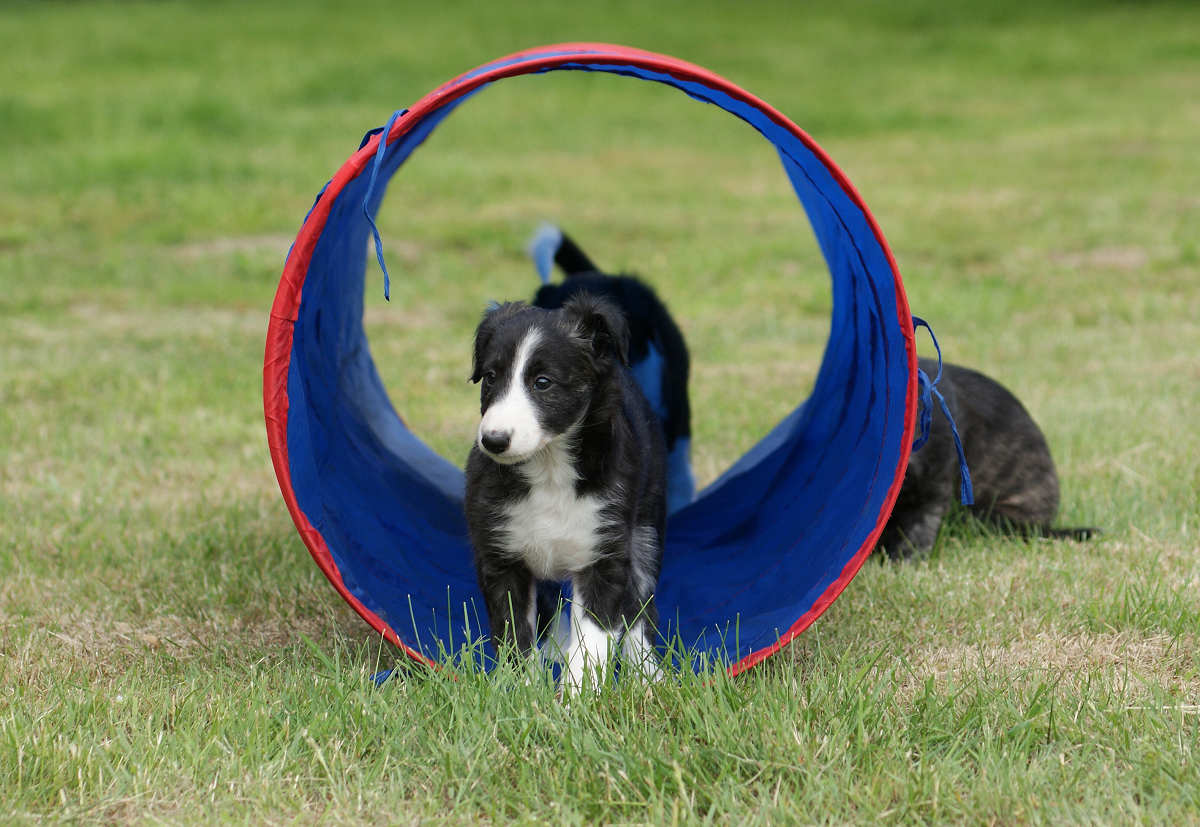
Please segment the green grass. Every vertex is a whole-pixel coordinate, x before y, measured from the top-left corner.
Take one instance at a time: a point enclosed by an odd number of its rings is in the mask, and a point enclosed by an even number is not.
[[[1200,824],[1200,788],[1200,392],[1200,11],[1187,3],[858,3],[505,5],[501,4],[131,3],[7,3],[0,7],[0,818],[4,823],[595,823]],[[1011,541],[956,523],[923,563],[866,566],[830,610],[786,651],[751,673],[620,688],[562,706],[549,688],[506,675],[412,671],[376,690],[367,676],[397,660],[336,597],[300,544],[277,491],[261,424],[261,360],[267,313],[287,248],[314,197],[367,131],[451,76],[520,47],[570,40],[612,41],[673,54],[716,71],[770,102],[811,133],[854,181],[890,240],[914,311],[932,322],[948,358],[991,372],[1023,399],[1047,434],[1063,483],[1062,523],[1104,525],[1105,536],[1087,544]],[[394,179],[380,219],[394,290],[385,304],[378,269],[369,267],[366,323],[376,361],[400,412],[441,453],[462,460],[478,404],[467,377],[471,329],[488,299],[528,296],[536,282],[521,247],[538,220],[562,222],[605,267],[639,270],[666,296],[693,348],[696,470],[710,481],[807,394],[827,337],[830,292],[821,257],[770,146],[739,121],[667,89],[617,78],[562,73],[503,82],[464,105]]]

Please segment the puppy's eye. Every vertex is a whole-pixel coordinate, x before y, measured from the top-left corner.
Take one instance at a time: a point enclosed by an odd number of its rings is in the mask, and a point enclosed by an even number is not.
[[[483,375],[482,380],[484,387],[490,387],[494,383],[497,377],[494,371],[488,371]]]
[[[552,385],[552,381],[548,377],[540,376],[533,383],[535,388],[539,390],[546,390]]]

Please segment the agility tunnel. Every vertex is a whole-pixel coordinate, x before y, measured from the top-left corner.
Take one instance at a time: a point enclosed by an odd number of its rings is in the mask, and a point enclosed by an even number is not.
[[[376,631],[418,661],[434,664],[469,653],[485,665],[490,662],[486,613],[476,582],[462,507],[462,471],[420,441],[393,408],[372,361],[362,323],[367,248],[385,189],[396,171],[447,115],[474,93],[505,78],[556,71],[601,72],[665,84],[746,121],[776,147],[786,173],[811,223],[833,281],[830,336],[811,395],[731,468],[670,517],[658,597],[661,635],[737,674],[773,655],[811,624],[844,589],[874,548],[900,488],[913,439],[919,393],[914,330],[900,275],[880,229],[852,184],[808,135],[772,107],[706,69],[665,56],[606,44],[572,44],[544,47],[506,57],[472,70],[427,95],[367,138],[319,194],[291,248],[271,311],[264,364],[264,405],[270,452],[284,499],[305,545],[337,591]]]

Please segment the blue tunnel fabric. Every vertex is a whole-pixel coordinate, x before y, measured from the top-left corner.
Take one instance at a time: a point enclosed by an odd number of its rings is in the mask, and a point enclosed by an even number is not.
[[[777,122],[777,115],[703,81],[640,64],[581,60],[535,70],[601,71],[663,83],[742,118],[774,144],[824,254],[834,286],[830,338],[812,394],[759,444],[670,518],[662,576],[657,594],[663,634],[724,664],[753,663],[824,609],[836,581],[853,574],[887,517],[907,455],[914,415],[912,332],[903,290],[881,237],[853,192],[805,142]],[[431,659],[463,656],[462,647],[487,635],[487,620],[473,570],[462,506],[462,471],[430,450],[407,428],[390,403],[371,358],[361,322],[370,224],[363,210],[371,166],[336,192],[303,279],[287,370],[287,471],[299,510],[323,540],[348,592],[392,628],[404,646]],[[431,110],[386,148],[367,208],[374,215],[395,172],[441,122],[476,89]],[[489,649],[476,646],[470,656],[488,661]],[[499,60],[463,77],[477,76],[505,63]]]

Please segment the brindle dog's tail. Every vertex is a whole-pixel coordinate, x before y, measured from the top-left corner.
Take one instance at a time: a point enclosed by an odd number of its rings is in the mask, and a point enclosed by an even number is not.
[[[1045,529],[1041,532],[1042,536],[1055,539],[1069,539],[1079,541],[1085,541],[1093,538],[1103,533],[1103,529],[1096,527],[1073,527],[1071,528],[1049,528]]]

